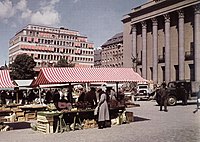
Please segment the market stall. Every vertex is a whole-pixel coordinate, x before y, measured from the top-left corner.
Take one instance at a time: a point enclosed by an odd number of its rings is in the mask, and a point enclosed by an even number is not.
[[[9,70],[0,70],[0,90],[10,89],[13,88],[13,90],[15,86],[16,87],[12,82],[10,77]]]
[[[14,90],[15,85],[12,83],[9,72],[8,70],[0,70],[0,89],[1,91],[8,90]],[[0,122],[4,122],[8,120],[7,119],[11,118],[11,116],[13,112],[13,111],[2,106],[0,108]],[[1,93],[0,96],[0,100],[2,103],[2,92],[0,92]],[[0,126],[3,126],[1,123]]]
[[[41,85],[56,84],[62,84],[69,83],[69,87],[71,83],[84,83],[99,82],[116,83],[117,87],[119,83],[128,82],[145,82],[146,80],[141,77],[138,73],[134,72],[132,68],[42,68],[39,73],[38,77],[33,81],[32,86],[36,87]],[[83,121],[82,116],[86,116],[87,114],[92,113],[91,114],[87,116],[92,116],[94,109],[89,109],[89,112],[87,108],[88,107],[80,109],[79,109],[75,111],[67,110],[67,113],[66,111],[62,111],[62,115],[57,115],[57,113],[56,112],[55,116],[58,122],[59,118],[58,116],[62,116],[66,121],[65,122],[69,121],[72,118],[72,120],[78,117],[82,119],[80,120]],[[121,106],[119,105],[114,108],[109,109],[113,109],[115,114],[120,115],[121,115],[125,108],[125,106]],[[48,116],[51,112],[48,112]],[[85,114],[81,116],[80,116],[80,114]],[[69,115],[73,117],[69,117],[68,118]],[[118,95],[118,91],[117,89],[117,93]],[[54,113],[52,112],[52,116]],[[44,116],[46,116],[45,114],[44,112]],[[118,89],[118,87],[115,88]]]
[[[132,68],[42,68],[39,73],[38,77],[37,78],[32,84],[32,86],[37,86],[43,84],[53,84],[57,83],[57,84],[61,83],[86,82],[84,83],[90,82],[142,82],[147,81],[141,77],[138,73],[134,72]]]
[[[44,84],[50,84],[75,83],[103,82],[116,83],[116,85],[117,87],[120,82],[143,82],[148,81],[144,79],[137,73],[131,68],[42,68],[40,71],[38,76],[36,80],[33,81],[32,86],[38,86]],[[116,90],[117,92],[118,94],[118,90]],[[118,88],[119,87],[115,88],[118,89]]]

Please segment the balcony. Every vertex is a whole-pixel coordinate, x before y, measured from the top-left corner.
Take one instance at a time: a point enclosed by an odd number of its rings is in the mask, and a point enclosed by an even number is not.
[[[158,63],[165,63],[165,56],[163,55],[159,55],[158,58]]]
[[[194,60],[194,52],[192,51],[188,51],[186,52],[185,53],[185,61],[192,60]]]

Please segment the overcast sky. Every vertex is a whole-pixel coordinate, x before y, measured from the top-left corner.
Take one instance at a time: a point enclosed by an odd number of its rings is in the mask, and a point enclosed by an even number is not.
[[[60,28],[61,26],[72,30],[76,30],[80,32],[80,34],[87,36],[89,41],[94,43],[95,47],[99,47],[109,39],[117,33],[122,32],[123,26],[121,20],[124,15],[130,13],[131,9],[140,5],[148,1],[149,0],[0,0],[0,66],[5,64],[5,60],[8,64],[8,56],[9,40],[20,30],[28,24],[34,24],[43,25]]]

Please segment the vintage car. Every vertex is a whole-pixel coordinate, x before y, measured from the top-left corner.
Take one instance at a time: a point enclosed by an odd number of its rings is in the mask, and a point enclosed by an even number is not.
[[[137,87],[137,91],[135,95],[134,96],[134,101],[137,101],[139,99],[149,99],[150,95],[149,97],[150,92],[149,89],[149,85],[147,84],[138,84]]]
[[[177,101],[182,101],[182,103],[186,105],[187,104],[187,100],[192,98],[196,96],[196,93],[193,93],[192,90],[192,85],[191,81],[188,81],[184,80],[182,81],[173,81],[169,82],[167,86],[168,100],[168,105],[171,106],[176,105],[177,103]],[[156,100],[158,104],[160,104],[159,93],[157,93],[157,95]],[[159,92],[158,90],[157,92]]]

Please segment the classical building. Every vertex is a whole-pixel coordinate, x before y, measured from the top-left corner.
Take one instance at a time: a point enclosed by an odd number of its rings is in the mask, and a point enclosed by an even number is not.
[[[94,66],[94,44],[89,42],[88,41],[87,37],[80,35],[78,31],[71,30],[63,28],[56,28],[43,26],[33,25],[30,24],[18,32],[16,34],[11,40],[10,38],[9,47],[9,62],[10,64],[15,60],[16,56],[20,54],[25,53],[31,56],[32,56],[36,63],[36,70],[37,70],[42,67],[49,67],[54,66],[57,62],[59,59],[64,58],[68,60],[68,62],[76,63],[75,64],[76,67],[90,67]]]
[[[115,35],[110,39],[108,40],[100,47],[102,48],[101,57],[101,67],[123,67],[123,33],[119,33]]]
[[[122,20],[123,24],[123,29],[124,63],[124,67],[134,67],[136,71],[148,80],[153,80],[156,84],[164,81],[168,82],[174,80],[185,80],[200,81],[200,13],[200,0],[152,0],[142,5],[132,9],[130,13],[124,16]],[[136,60],[131,60],[134,58]]]

